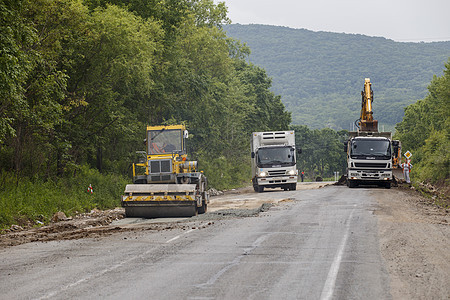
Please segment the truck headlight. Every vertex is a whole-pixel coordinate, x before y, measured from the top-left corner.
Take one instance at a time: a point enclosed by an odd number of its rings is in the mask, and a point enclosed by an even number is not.
[[[266,177],[267,173],[266,175],[266,172],[262,171],[264,172],[260,172],[259,175],[259,177]]]
[[[290,170],[289,172],[288,170],[288,175],[296,175],[296,171],[294,170]]]

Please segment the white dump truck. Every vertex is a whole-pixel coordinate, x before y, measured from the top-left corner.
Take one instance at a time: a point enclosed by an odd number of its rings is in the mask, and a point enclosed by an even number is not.
[[[393,140],[390,132],[378,132],[378,121],[373,119],[372,103],[373,101],[373,92],[371,86],[370,78],[365,78],[364,89],[361,93],[362,97],[362,105],[360,117],[355,123],[358,128],[357,132],[349,132],[349,139],[344,145],[344,149],[347,153],[347,168],[346,177],[348,187],[353,188],[359,185],[367,184],[368,185],[377,185],[389,188],[394,179],[392,171],[398,169],[401,153],[401,145],[400,141]]]
[[[252,169],[252,181],[255,192],[263,192],[265,188],[281,188],[285,190],[295,190],[298,179],[298,171],[296,167],[295,144],[295,136],[294,131],[276,131],[272,132],[255,132],[252,134],[251,147]],[[301,148],[297,151],[301,154]]]
[[[398,152],[399,142],[392,140],[390,132],[363,132],[349,132],[350,136],[344,148],[347,153],[347,185],[351,188],[364,184],[384,186],[389,189],[393,180],[394,154]]]

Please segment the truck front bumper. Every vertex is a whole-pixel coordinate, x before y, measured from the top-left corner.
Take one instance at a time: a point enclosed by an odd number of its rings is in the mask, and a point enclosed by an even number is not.
[[[298,176],[293,175],[295,176],[291,176],[271,177],[261,177],[257,178],[257,181],[259,186],[270,187],[282,187],[286,185],[286,184],[290,184],[297,183],[298,179]]]
[[[349,170],[348,173],[348,179],[352,180],[367,181],[392,181],[392,171],[378,170],[380,171],[374,170]]]

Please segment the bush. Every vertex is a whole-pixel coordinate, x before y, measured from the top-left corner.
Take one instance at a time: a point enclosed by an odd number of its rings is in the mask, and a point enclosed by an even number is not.
[[[450,141],[444,131],[433,131],[425,142],[425,145],[420,150],[420,161],[415,167],[417,175],[417,178],[423,181],[430,181],[433,183],[444,180],[450,177]]]
[[[20,225],[35,224],[37,220],[45,223],[49,222],[54,213],[61,211],[70,216],[80,212],[87,212],[94,208],[103,209],[108,209],[120,206],[120,198],[125,186],[130,181],[118,175],[102,174],[96,170],[83,166],[78,171],[74,177],[60,179],[57,181],[44,181],[40,179],[32,179],[22,178],[18,182],[13,174],[6,172],[0,173],[0,228],[6,228],[12,224],[16,223],[20,223]],[[91,183],[94,191],[92,194],[86,190]]]

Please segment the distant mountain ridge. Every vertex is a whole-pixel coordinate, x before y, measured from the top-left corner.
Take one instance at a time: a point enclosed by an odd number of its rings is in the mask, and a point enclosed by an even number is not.
[[[292,112],[293,123],[316,128],[330,127],[336,129],[350,129],[355,120],[359,118],[361,98],[360,93],[363,87],[364,78],[370,78],[374,92],[374,116],[386,130],[392,130],[396,123],[402,120],[404,107],[424,97],[427,93],[427,87],[434,75],[441,76],[450,55],[450,42],[416,43],[397,42],[381,37],[370,37],[365,35],[324,32],[314,32],[308,30],[266,25],[245,25],[233,24],[224,26],[227,35],[246,43],[251,49],[250,61],[256,65],[263,67],[273,80],[273,92],[282,96],[282,100],[288,110]]]

